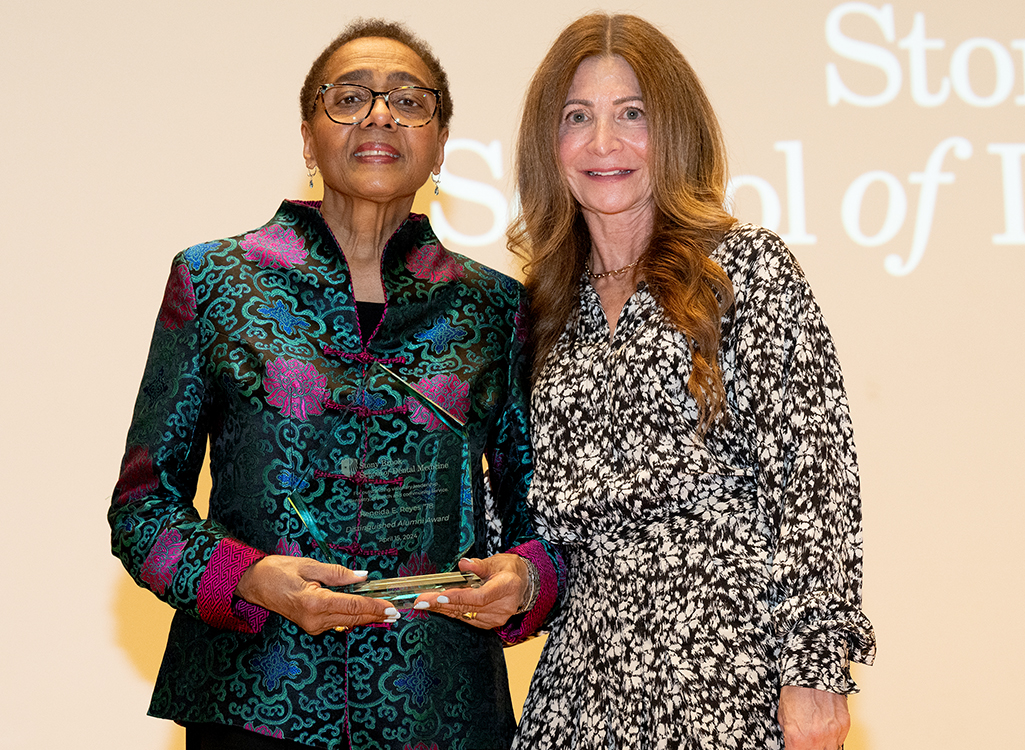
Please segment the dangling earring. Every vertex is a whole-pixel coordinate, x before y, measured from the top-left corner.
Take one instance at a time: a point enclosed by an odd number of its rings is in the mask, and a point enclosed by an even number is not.
[[[312,168],[308,167],[307,171],[310,179],[309,183],[309,187],[312,188],[314,187],[314,178],[320,169],[316,166],[312,167]]]
[[[434,194],[437,195],[439,194],[439,187],[441,179],[440,178],[440,174],[435,174],[431,173],[431,178],[435,185],[434,190]]]

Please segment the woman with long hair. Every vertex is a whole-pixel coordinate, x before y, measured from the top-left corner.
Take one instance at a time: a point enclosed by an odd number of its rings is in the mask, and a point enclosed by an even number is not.
[[[726,159],[714,112],[694,72],[672,42],[652,25],[634,16],[593,14],[572,23],[554,43],[529,85],[518,142],[517,173],[522,213],[510,232],[510,247],[525,257],[533,344],[532,434],[536,465],[528,500],[540,533],[566,550],[568,588],[531,686],[515,746],[522,748],[781,748],[839,749],[849,726],[850,661],[872,662],[875,636],[860,607],[861,541],[857,468],[846,397],[833,344],[799,265],[776,235],[738,222],[725,210]]]

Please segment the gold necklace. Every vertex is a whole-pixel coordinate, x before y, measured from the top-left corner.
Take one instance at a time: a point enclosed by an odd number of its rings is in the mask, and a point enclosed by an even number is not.
[[[620,268],[600,273],[596,273],[591,270],[589,263],[584,265],[591,279],[599,279],[611,276],[616,276],[624,273],[635,266],[640,262],[641,258],[637,258],[634,262]]]

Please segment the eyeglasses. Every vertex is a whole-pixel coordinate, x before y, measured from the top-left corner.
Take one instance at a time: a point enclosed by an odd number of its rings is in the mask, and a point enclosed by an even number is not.
[[[375,91],[361,85],[344,83],[330,83],[320,85],[319,91],[327,116],[336,123],[349,125],[361,123],[369,116],[378,97],[383,98],[394,122],[403,127],[416,128],[426,126],[435,115],[441,100],[441,90],[414,86],[401,86],[386,92]]]

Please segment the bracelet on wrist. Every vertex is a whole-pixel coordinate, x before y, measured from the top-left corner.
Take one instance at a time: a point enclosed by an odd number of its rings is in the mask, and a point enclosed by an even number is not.
[[[521,558],[527,567],[528,579],[528,584],[521,602],[515,614],[521,614],[533,608],[538,598],[540,591],[540,582],[539,573],[536,565],[529,558]]]

